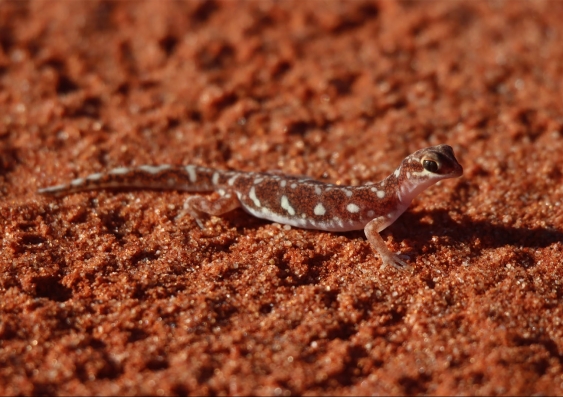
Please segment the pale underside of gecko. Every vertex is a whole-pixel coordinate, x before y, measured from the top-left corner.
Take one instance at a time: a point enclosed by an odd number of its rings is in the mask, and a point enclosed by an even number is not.
[[[147,165],[133,168],[116,168],[104,173],[98,173],[73,180],[69,183],[40,189],[40,194],[61,195],[88,190],[100,189],[133,188],[177,190],[191,192],[217,192],[220,197],[214,200],[199,195],[191,196],[185,201],[184,212],[192,216],[200,227],[204,228],[203,220],[206,215],[220,215],[240,207],[256,217],[301,228],[340,232],[363,229],[369,242],[382,258],[383,266],[391,265],[399,269],[411,268],[408,264],[389,250],[379,233],[394,222],[407,208],[419,193],[441,180],[461,176],[463,172],[462,166],[458,163],[450,146],[439,145],[419,150],[406,157],[395,171],[382,181],[359,186],[343,186],[324,183],[308,178],[284,175],[280,173],[269,173],[226,171],[191,165],[178,166],[170,165],[151,166]]]

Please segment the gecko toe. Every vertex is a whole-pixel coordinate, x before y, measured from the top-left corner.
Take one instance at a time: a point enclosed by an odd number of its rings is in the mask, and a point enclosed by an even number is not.
[[[411,266],[401,259],[399,258],[401,257],[405,257],[403,258],[407,259],[409,258],[405,255],[400,255],[400,256],[395,254],[390,259],[389,257],[387,262],[386,260],[385,263],[393,266],[394,267],[399,270],[411,270],[412,268]]]

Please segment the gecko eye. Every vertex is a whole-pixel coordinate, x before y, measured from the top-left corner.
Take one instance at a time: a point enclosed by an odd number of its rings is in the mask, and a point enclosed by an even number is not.
[[[424,169],[430,172],[435,173],[437,172],[439,167],[438,166],[437,162],[432,160],[423,160],[423,165]]]

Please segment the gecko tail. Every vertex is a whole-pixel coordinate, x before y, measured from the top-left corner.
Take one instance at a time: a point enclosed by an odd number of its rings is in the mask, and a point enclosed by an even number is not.
[[[58,196],[91,190],[110,189],[145,189],[174,190],[194,192],[204,192],[216,190],[219,180],[223,180],[230,176],[230,172],[220,171],[209,168],[192,165],[180,166],[163,165],[157,166],[146,165],[133,168],[122,167],[113,169],[106,173],[95,173],[83,178],[74,179],[68,183],[42,188],[36,191],[40,194]]]

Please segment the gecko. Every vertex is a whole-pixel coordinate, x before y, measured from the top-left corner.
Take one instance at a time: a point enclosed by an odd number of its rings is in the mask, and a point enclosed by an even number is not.
[[[300,228],[337,232],[343,232],[363,229],[368,241],[381,258],[384,266],[390,265],[402,270],[412,268],[396,254],[389,250],[379,232],[389,226],[406,210],[417,195],[440,180],[459,177],[463,174],[463,169],[456,159],[452,148],[444,144],[417,150],[405,158],[392,174],[379,182],[356,186],[345,186],[321,182],[311,178],[286,175],[275,172],[246,172],[230,170],[221,170],[194,165],[147,165],[131,168],[125,167],[115,168],[105,173],[97,173],[70,181],[69,183],[40,189],[37,193],[58,196],[93,189],[124,188],[165,189],[192,192],[217,192],[219,196],[215,201],[201,195],[192,195],[185,200],[184,209],[180,215],[189,214],[201,228],[205,228],[202,221],[207,215],[218,216],[240,207],[250,214],[256,217]]]

